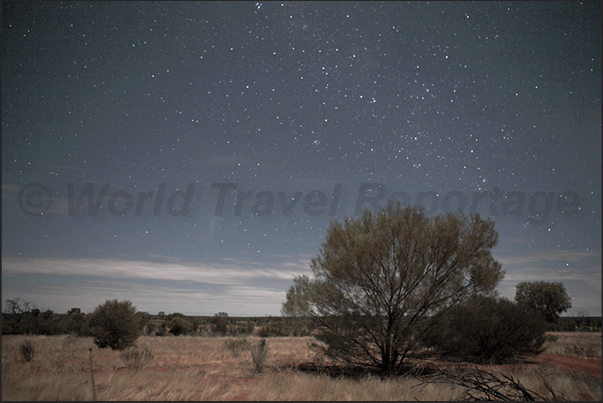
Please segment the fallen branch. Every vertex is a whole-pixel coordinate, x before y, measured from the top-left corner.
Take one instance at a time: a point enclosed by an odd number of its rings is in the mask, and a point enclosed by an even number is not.
[[[421,383],[415,386],[416,387],[428,384],[439,383],[444,383],[459,386],[466,389],[464,393],[458,400],[477,401],[525,401],[548,400],[543,396],[534,391],[527,388],[517,379],[502,373],[498,375],[482,370],[476,367],[472,368],[466,368],[458,364],[453,371],[449,372],[441,369],[437,369],[435,374],[425,377],[420,378]],[[558,398],[548,383],[543,378],[545,386],[552,396],[554,401]]]

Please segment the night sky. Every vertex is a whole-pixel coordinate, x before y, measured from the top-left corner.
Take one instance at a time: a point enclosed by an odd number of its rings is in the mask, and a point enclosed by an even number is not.
[[[361,208],[382,208],[390,198],[424,206],[429,216],[461,210],[494,219],[500,242],[493,252],[507,274],[497,289],[502,296],[513,298],[518,281],[563,281],[577,311],[601,316],[601,2],[224,2],[2,2],[2,299],[18,297],[59,313],[76,306],[87,312],[108,299],[129,299],[141,311],[209,315],[223,311],[232,316],[278,315],[294,275],[311,273],[308,262],[318,254],[330,221],[357,215]]]

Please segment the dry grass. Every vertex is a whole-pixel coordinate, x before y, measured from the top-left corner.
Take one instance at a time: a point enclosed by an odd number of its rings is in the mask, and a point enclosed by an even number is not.
[[[254,371],[257,374],[262,373],[265,367],[268,354],[268,350],[267,344],[264,338],[253,345],[250,350]]]
[[[461,391],[456,388],[439,385],[428,385],[419,388],[420,380],[409,378],[381,379],[374,376],[367,376],[361,379],[339,378],[334,378],[324,375],[318,375],[306,374],[293,371],[285,371],[278,373],[271,373],[261,378],[247,389],[247,399],[252,400],[350,400],[356,401],[375,400],[383,401],[390,400],[452,400],[460,395]]]
[[[263,374],[254,374],[250,351],[244,351],[234,358],[225,346],[225,338],[181,337],[142,337],[136,342],[141,348],[148,347],[153,353],[153,361],[140,370],[128,369],[120,359],[118,351],[97,348],[90,338],[76,338],[65,336],[40,336],[30,337],[36,348],[36,354],[30,362],[24,362],[19,351],[25,336],[2,336],[2,400],[92,400],[90,379],[89,348],[92,348],[98,400],[415,400],[452,400],[462,395],[463,390],[448,385],[434,384],[419,386],[421,380],[410,377],[395,378],[383,380],[373,376],[357,378],[337,378],[298,371],[294,368],[299,364],[314,361],[314,353],[308,346],[311,338],[268,338],[269,351]],[[535,364],[530,366],[505,367],[504,372],[520,378],[523,385],[547,396],[541,377],[543,374],[556,392],[571,400],[601,400],[600,379]],[[255,343],[260,339],[251,337],[250,342]],[[499,366],[487,370],[501,370]]]
[[[230,352],[233,358],[237,358],[241,352],[248,350],[252,347],[249,342],[246,338],[229,338],[224,341],[224,345],[226,349]]]
[[[560,332],[550,332],[545,343],[546,350],[548,353],[573,357],[584,358],[601,358],[602,344],[602,337],[601,333],[582,333]]]
[[[120,358],[127,368],[139,370],[153,360],[153,355],[150,348],[146,347],[130,346],[120,352]]]

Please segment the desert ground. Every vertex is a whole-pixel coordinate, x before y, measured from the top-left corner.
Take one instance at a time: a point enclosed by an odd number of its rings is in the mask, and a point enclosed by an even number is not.
[[[2,336],[2,400],[93,400],[92,374],[94,378],[96,400],[453,400],[463,396],[465,388],[444,383],[424,383],[430,378],[421,371],[413,371],[405,375],[383,379],[375,375],[365,374],[342,375],[342,366],[337,366],[315,353],[309,346],[313,338],[266,338],[269,350],[265,369],[260,373],[254,371],[250,351],[243,351],[235,357],[226,346],[226,337],[179,336],[175,337],[141,337],[136,341],[140,349],[146,347],[152,351],[153,359],[140,369],[128,368],[117,350],[96,348],[91,338],[67,336]],[[483,370],[496,374],[504,373],[520,381],[525,387],[546,397],[552,396],[545,386],[545,380],[559,400],[601,400],[601,333],[553,333],[546,343],[547,351],[539,356],[527,358],[513,365],[478,366]],[[27,363],[20,353],[21,346],[26,339],[33,343],[34,357]],[[432,361],[413,364],[418,368],[450,368],[457,364]],[[258,337],[248,337],[250,342],[258,341]],[[90,354],[92,358],[93,375],[91,369]],[[474,364],[461,364],[475,368]]]

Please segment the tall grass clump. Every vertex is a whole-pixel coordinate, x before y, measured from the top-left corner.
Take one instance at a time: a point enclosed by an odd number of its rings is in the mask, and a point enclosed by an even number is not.
[[[233,358],[237,358],[242,351],[248,350],[252,347],[247,339],[233,338],[227,338],[224,343],[225,348],[230,352]]]
[[[132,346],[126,348],[120,352],[119,356],[121,360],[128,368],[133,369],[139,370],[147,364],[152,361],[153,357],[152,351],[147,347],[140,348],[136,346]]]
[[[20,348],[20,352],[23,359],[27,362],[28,362],[32,359],[34,355],[34,351],[32,343],[28,340],[25,340],[22,344]]]
[[[267,358],[268,352],[268,347],[265,339],[262,339],[251,347],[251,352],[253,367],[255,373],[260,373],[264,370]]]

